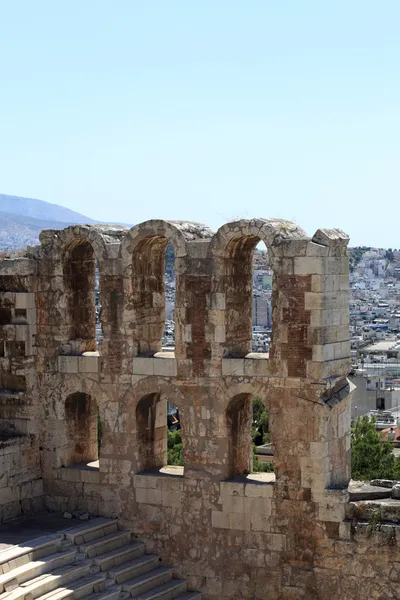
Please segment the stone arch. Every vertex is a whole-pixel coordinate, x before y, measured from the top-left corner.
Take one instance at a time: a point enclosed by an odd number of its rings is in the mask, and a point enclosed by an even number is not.
[[[134,328],[134,355],[152,356],[161,350],[165,321],[165,292],[164,287],[165,253],[168,243],[173,246],[175,257],[176,294],[175,301],[175,350],[177,358],[183,353],[182,340],[182,330],[185,320],[185,273],[188,242],[212,236],[207,227],[194,223],[151,220],[133,227],[127,234],[122,243],[121,251],[125,278],[125,305],[127,309],[126,322],[127,328]]]
[[[69,340],[79,344],[79,352],[96,350],[96,322],[95,299],[95,289],[96,267],[94,249],[88,240],[76,239],[66,247],[63,256],[63,265],[64,287],[67,299],[67,317],[70,329]]]
[[[249,380],[241,383],[228,384],[221,389],[221,395],[223,402],[221,407],[224,412],[225,422],[225,433],[220,443],[225,445],[226,462],[224,471],[228,479],[243,475],[247,475],[253,471],[253,443],[252,439],[253,417],[253,399],[259,397],[271,416],[270,408],[274,406],[272,386],[267,382],[262,382]],[[271,432],[274,440],[273,430]]]
[[[156,377],[149,377],[142,380],[126,393],[121,403],[121,410],[126,416],[124,435],[130,440],[131,450],[127,452],[132,456],[132,470],[136,473],[160,468],[167,465],[167,399],[171,399],[180,410],[183,447],[185,444],[186,426],[185,405],[184,398],[178,389],[166,380],[161,380]]]
[[[65,403],[65,418],[67,439],[66,441],[67,445],[62,466],[68,466],[87,463],[98,460],[98,437],[97,433],[98,419],[97,403],[90,394],[82,392],[75,392],[66,396]]]
[[[229,402],[226,413],[228,436],[228,477],[231,478],[237,475],[247,474],[251,472],[252,468],[252,460],[253,452],[251,438],[252,412],[252,395],[247,393],[243,393],[235,396]]]
[[[51,285],[52,291],[49,298],[53,304],[57,303],[57,312],[59,343],[63,346],[62,353],[71,352],[75,354],[96,350],[96,320],[95,297],[95,280],[97,276],[102,279],[104,266],[109,264],[111,259],[115,259],[120,240],[125,230],[119,227],[100,225],[77,225],[68,227],[61,231],[49,230],[43,230],[40,236],[43,252],[49,259],[48,263],[49,269],[42,275],[45,279],[44,285],[48,285],[48,280],[54,278],[58,281]],[[105,305],[104,291],[100,283],[100,294],[99,305]],[[99,323],[103,326],[103,320],[98,310]],[[96,276],[96,264],[98,271]],[[61,291],[62,297],[58,297]]]
[[[223,225],[216,233],[210,243],[210,254],[214,260],[214,265],[212,285],[212,307],[217,311],[222,311],[222,316],[215,319],[219,323],[223,322],[223,331],[217,330],[223,357],[244,357],[251,351],[252,333],[252,260],[254,250],[258,242],[263,241],[266,245],[272,267],[272,258],[274,254],[274,247],[285,239],[307,238],[305,231],[289,221],[270,219],[253,219],[234,222]],[[274,279],[272,298],[272,314],[275,307],[278,290]],[[270,356],[273,357],[273,337]]]

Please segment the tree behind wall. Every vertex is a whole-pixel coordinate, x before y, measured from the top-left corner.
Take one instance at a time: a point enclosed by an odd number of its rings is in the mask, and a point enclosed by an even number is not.
[[[387,479],[400,479],[400,457],[396,458],[393,454],[391,445],[382,441],[380,433],[375,428],[375,421],[367,415],[363,415],[357,419],[351,433],[352,471],[352,478],[358,480],[368,480],[380,478]]]

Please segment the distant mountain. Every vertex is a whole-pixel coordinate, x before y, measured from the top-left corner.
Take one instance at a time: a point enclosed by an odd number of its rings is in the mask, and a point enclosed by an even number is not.
[[[97,222],[85,216],[64,207],[39,200],[0,194],[0,250],[15,250],[39,243],[39,233],[44,229],[63,229],[69,225],[80,224],[93,224]]]
[[[69,209],[58,205],[35,199],[0,194],[0,212],[23,216],[38,219],[61,222],[71,224],[78,224],[82,223],[89,224],[93,224],[97,221]]]

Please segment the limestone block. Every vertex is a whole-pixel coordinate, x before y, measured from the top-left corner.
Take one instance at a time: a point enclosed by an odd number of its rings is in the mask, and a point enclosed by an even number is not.
[[[32,495],[34,499],[43,495],[43,481],[42,479],[32,480]]]
[[[222,376],[244,376],[245,372],[244,365],[244,359],[240,358],[223,358],[222,361]]]
[[[226,340],[226,329],[225,325],[215,325],[214,330],[214,339],[216,343],[224,343]]]
[[[100,356],[87,356],[83,355],[78,357],[78,367],[79,373],[98,373],[100,369]]]
[[[214,511],[215,510],[211,511],[211,523],[212,527],[217,528],[224,529],[228,529],[230,528],[229,521],[229,516],[228,512]]]
[[[35,309],[36,305],[36,298],[34,293],[16,293],[15,296],[15,308],[18,309]]]
[[[181,508],[182,502],[182,494],[179,492],[168,491],[166,490],[162,490],[161,497],[161,502],[162,506],[177,508]]]
[[[1,489],[0,499],[0,503],[1,505],[10,503],[15,502],[13,503],[18,503],[20,500],[20,486],[11,486],[13,487],[8,486]]]
[[[244,492],[246,497],[255,498],[272,498],[274,492],[274,488],[275,488],[274,484],[268,483],[264,483],[260,484],[256,483],[246,483]]]
[[[74,482],[77,483],[81,481],[81,476],[80,478],[81,470],[77,468],[62,468],[60,469],[61,475],[61,479],[64,481]]]
[[[65,374],[78,374],[79,370],[78,363],[78,356],[58,356],[57,363],[58,361],[58,372]]]
[[[28,308],[27,311],[27,320],[28,324],[32,326],[37,324],[37,313],[36,308]]]
[[[314,257],[294,257],[294,275],[304,275],[313,274],[322,275],[326,272],[325,263],[325,259]]]
[[[235,530],[250,531],[251,525],[251,515],[247,513],[230,512],[228,518],[229,528]]]
[[[159,356],[164,353],[157,353],[157,357],[153,358],[153,363],[154,375],[161,376],[168,376],[173,377],[177,375],[177,362],[175,358],[166,358]]]
[[[342,522],[345,518],[345,505],[342,503],[335,503],[333,499],[332,501],[327,502],[323,503],[318,507],[318,520],[322,521],[337,522]]]
[[[267,515],[257,514],[259,513],[255,513],[250,515],[250,527],[251,531],[266,532],[270,532],[272,523],[271,522],[271,517]]]
[[[133,366],[132,371],[133,375],[154,375],[154,359],[151,357],[133,357]]]
[[[267,377],[271,375],[271,364],[268,357],[267,353],[251,353],[245,356],[244,363],[244,371],[245,376],[258,377]]]
[[[329,248],[313,241],[309,241],[307,245],[307,253],[306,251],[307,256],[312,257],[321,257],[328,256],[329,252]]]
[[[136,498],[136,502],[141,503],[155,505],[162,505],[162,492],[158,489],[139,488],[135,490]]]
[[[231,513],[244,513],[245,507],[244,496],[226,496],[221,498],[222,505],[224,511]]]
[[[238,496],[244,496],[245,484],[241,482],[220,481],[220,491],[221,501],[224,502],[226,498],[227,500],[233,496],[237,497]]]
[[[151,489],[155,489],[158,485],[159,478],[150,475],[142,474],[135,474],[133,480],[135,489],[136,488]]]
[[[216,293],[211,296],[211,310],[217,310],[224,311],[226,307],[226,295],[223,293]]]

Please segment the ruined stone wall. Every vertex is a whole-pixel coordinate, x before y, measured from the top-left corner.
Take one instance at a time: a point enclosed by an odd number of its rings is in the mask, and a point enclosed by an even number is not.
[[[350,416],[351,386],[346,378],[349,367],[348,276],[347,238],[340,230],[320,230],[310,239],[300,228],[287,221],[256,219],[227,224],[214,233],[204,226],[183,222],[148,221],[129,229],[104,226],[78,226],[59,231],[42,232],[41,244],[28,261],[35,276],[23,293],[34,293],[37,326],[32,385],[24,397],[34,408],[27,419],[40,445],[41,471],[46,507],[61,511],[85,508],[97,515],[116,516],[146,542],[147,551],[156,551],[208,599],[245,598],[272,599],[319,598],[325,589],[321,573],[324,548],[339,549],[339,541],[358,547],[348,527],[346,490],[350,477]],[[258,241],[266,242],[273,271],[273,339],[269,356],[251,353],[251,256]],[[251,397],[260,396],[268,409],[275,460],[276,483],[267,483],[261,474],[251,474]],[[161,352],[164,321],[164,253],[168,242],[174,247],[176,279],[175,352]],[[166,399],[178,405],[182,428],[184,469],[164,469],[167,463]],[[95,339],[93,275],[96,261],[100,272],[100,296],[103,339],[97,347]],[[98,458],[95,421],[98,412],[103,437]],[[25,412],[1,413],[10,422]],[[30,354],[21,359],[29,376]],[[340,559],[331,567],[332,578],[340,566]]]
[[[9,519],[24,513],[34,512],[44,507],[41,464],[40,435],[43,423],[38,401],[38,380],[36,368],[36,291],[37,262],[30,257],[20,259],[1,259],[0,264],[0,521]]]

